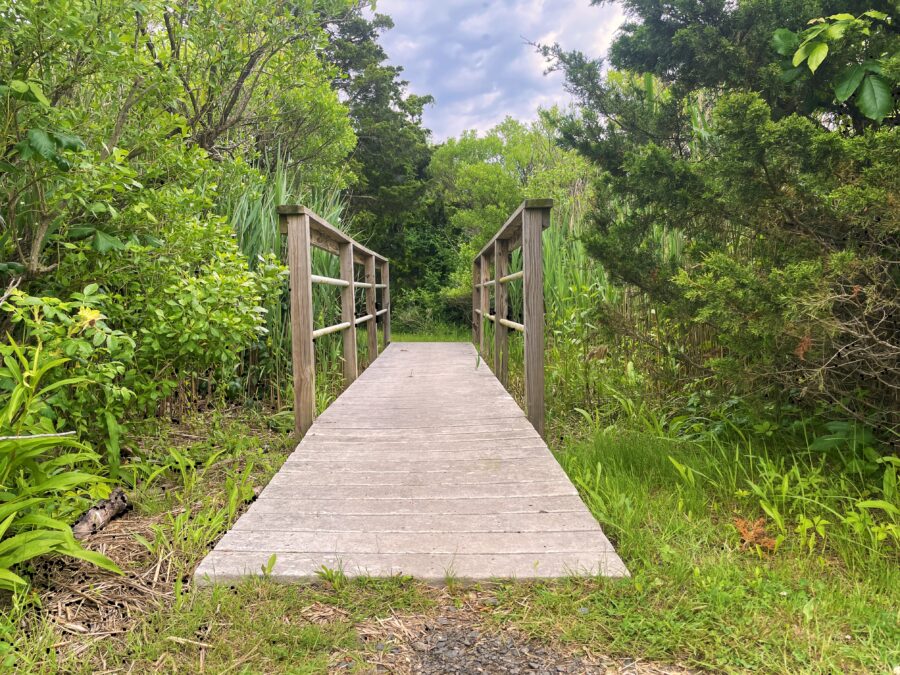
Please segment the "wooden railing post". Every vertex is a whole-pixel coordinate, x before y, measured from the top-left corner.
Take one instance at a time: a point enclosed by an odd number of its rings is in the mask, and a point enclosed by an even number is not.
[[[315,372],[313,334],[313,316],[309,217],[301,207],[281,207],[278,211],[286,222],[289,277],[290,281],[290,301],[295,431],[299,434],[305,434],[312,424],[315,416]]]
[[[349,386],[358,376],[357,345],[355,317],[354,260],[353,243],[339,243],[340,278],[349,284],[341,288],[341,322],[351,324],[342,335],[343,351],[343,374],[345,386]]]
[[[486,347],[485,330],[487,319],[489,312],[489,288],[486,283],[489,279],[489,260],[486,255],[482,255],[480,261],[480,309],[481,313],[479,319],[479,348],[482,356],[486,355]]]
[[[378,354],[377,325],[376,318],[377,314],[376,303],[376,262],[374,254],[365,258],[365,283],[369,285],[365,288],[366,306],[366,311],[367,315],[371,315],[372,319],[367,322],[367,346],[368,360],[370,364],[374,361]]]
[[[522,214],[522,239],[524,284],[524,331],[525,349],[524,362],[527,416],[537,431],[543,436],[544,430],[544,317],[543,278],[542,251],[542,230],[549,225],[550,207],[530,208],[526,206]]]
[[[495,304],[494,339],[494,373],[505,388],[508,383],[508,329],[499,319],[507,319],[508,301],[508,291],[506,283],[501,283],[500,279],[508,274],[509,264],[508,241],[504,239],[498,239],[494,245],[494,281]]]
[[[381,282],[384,287],[382,290],[382,308],[385,312],[383,320],[383,340],[385,348],[391,343],[391,310],[389,262],[384,261],[381,267]]]
[[[473,344],[480,344],[480,333],[482,328],[481,324],[482,318],[479,314],[480,306],[480,289],[479,285],[481,281],[480,268],[480,257],[473,261],[472,274],[472,340]]]

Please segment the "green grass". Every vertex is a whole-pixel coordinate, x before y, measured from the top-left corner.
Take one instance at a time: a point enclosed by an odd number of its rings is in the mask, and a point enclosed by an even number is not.
[[[393,332],[391,338],[393,342],[467,342],[471,340],[471,328],[452,325],[437,324],[426,328],[408,332],[403,331]]]
[[[280,673],[324,673],[335,663],[355,662],[363,648],[354,627],[354,623],[368,618],[389,616],[392,611],[424,611],[431,603],[408,578],[395,577],[383,580],[360,579],[339,584],[286,585],[260,579],[248,581],[233,587],[219,586],[186,593],[172,606],[148,615],[121,641],[101,641],[91,654],[94,663],[105,662],[109,668],[133,668],[133,672],[151,672],[155,667],[167,672],[200,673],[201,644],[206,672]],[[70,664],[73,672],[91,673],[93,669],[87,660],[82,665]]]
[[[827,550],[812,553],[789,538],[774,554],[743,547],[733,519],[751,515],[739,499],[731,499],[701,481],[685,482],[668,456],[698,467],[716,460],[699,448],[618,430],[566,448],[561,461],[634,575],[624,580],[570,580],[558,583],[512,584],[503,587],[496,619],[516,625],[535,636],[583,645],[597,652],[670,662],[675,661],[716,671],[805,672],[888,672],[900,663],[900,577],[894,560],[873,558],[867,566],[851,570]]]

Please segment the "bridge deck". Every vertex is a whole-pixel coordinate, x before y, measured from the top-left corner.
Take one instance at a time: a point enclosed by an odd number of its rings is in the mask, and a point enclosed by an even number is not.
[[[226,581],[259,573],[274,552],[276,558],[272,578],[288,581],[312,579],[323,565],[353,575],[383,576],[401,573],[440,583],[450,576],[464,580],[499,578],[547,578],[577,574],[628,575],[625,567],[547,447],[510,396],[468,343],[394,343],[320,416],[272,481],[194,572],[199,582]]]

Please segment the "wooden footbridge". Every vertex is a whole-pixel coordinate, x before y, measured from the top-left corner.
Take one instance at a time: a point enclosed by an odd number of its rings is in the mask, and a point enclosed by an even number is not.
[[[390,343],[389,261],[363,247],[303,207],[280,208],[288,238],[291,281],[296,426],[303,439],[272,481],[195,571],[199,583],[230,581],[265,571],[278,581],[313,580],[323,568],[343,570],[344,574],[381,576],[404,574],[439,583],[447,579],[546,578],[581,574],[627,576],[626,569],[543,440],[543,306],[540,233],[549,223],[550,201],[526,201],[477,257],[474,264],[473,339],[486,354],[488,322],[493,324],[493,373],[474,346],[463,343]],[[345,392],[314,421],[314,341],[320,334],[343,332]],[[525,332],[526,416],[504,387],[508,371],[507,338],[510,330]],[[342,286],[342,323],[319,330],[312,327],[312,282]],[[309,246],[317,246],[341,256],[341,279],[318,277],[311,274]],[[516,323],[507,310],[508,285],[519,279],[523,282],[524,319]],[[357,375],[356,326],[366,324],[370,366]],[[509,273],[510,252],[522,246],[522,272]],[[365,289],[365,314],[357,318],[355,288]],[[377,321],[381,317],[386,348],[378,358]]]

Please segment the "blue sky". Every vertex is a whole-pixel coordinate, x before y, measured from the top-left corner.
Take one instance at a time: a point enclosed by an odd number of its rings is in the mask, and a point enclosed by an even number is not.
[[[559,43],[568,49],[578,49],[592,56],[603,56],[624,17],[619,5],[590,6],[589,0],[377,0],[377,11],[393,17],[395,28],[383,34],[382,42],[393,64],[403,66],[412,93],[433,95],[437,102],[425,112],[425,123],[433,132],[433,140],[439,142],[466,129],[485,131],[508,115],[524,120],[534,119],[537,107],[568,103],[571,99],[564,91],[562,74],[543,75],[547,64],[527,42]]]

